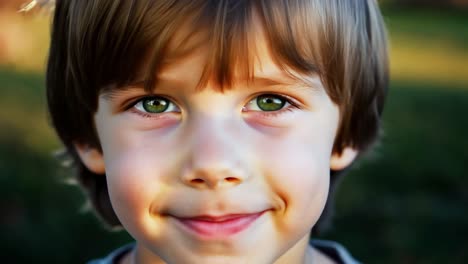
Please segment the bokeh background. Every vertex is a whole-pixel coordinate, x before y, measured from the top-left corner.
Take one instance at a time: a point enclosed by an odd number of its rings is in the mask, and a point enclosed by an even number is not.
[[[371,156],[360,162],[342,183],[337,201],[337,211],[332,230],[322,237],[340,241],[359,259],[366,263],[468,263],[468,122],[468,0],[388,0],[381,1],[383,13],[390,33],[392,81],[383,120],[385,132],[381,144]],[[77,187],[66,183],[70,172],[60,168],[53,157],[53,152],[61,147],[48,122],[45,106],[44,69],[48,45],[50,16],[43,12],[37,11],[26,14],[16,12],[25,0],[0,0],[0,250],[0,258],[3,263],[83,263],[87,260],[102,256],[112,249],[132,240],[125,232],[108,232],[87,209],[85,198]]]

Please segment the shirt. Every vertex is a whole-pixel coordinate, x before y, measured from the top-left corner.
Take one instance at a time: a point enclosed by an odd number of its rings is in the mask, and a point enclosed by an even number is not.
[[[361,263],[354,259],[345,247],[338,243],[333,241],[325,240],[319,240],[315,239],[310,242],[312,246],[339,264],[359,264]],[[135,247],[135,243],[131,243],[133,244],[128,244],[113,251],[110,254],[103,258],[90,261],[88,264],[116,264],[118,260]]]

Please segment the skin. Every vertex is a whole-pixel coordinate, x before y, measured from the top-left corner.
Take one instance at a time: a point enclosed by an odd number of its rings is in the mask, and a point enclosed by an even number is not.
[[[249,84],[237,79],[232,88],[221,94],[211,82],[200,90],[195,90],[208,52],[202,48],[181,59],[168,64],[158,75],[160,80],[153,94],[170,99],[173,103],[168,112],[153,114],[144,113],[139,104],[131,105],[148,94],[140,87],[132,87],[99,96],[99,106],[95,116],[95,124],[103,152],[81,145],[75,145],[84,164],[95,173],[106,174],[112,205],[123,226],[137,241],[136,249],[122,259],[124,263],[237,263],[333,263],[328,258],[308,245],[310,232],[322,212],[328,193],[330,169],[342,169],[350,164],[356,156],[357,152],[348,147],[341,155],[331,153],[339,121],[339,107],[330,100],[318,76],[302,76],[308,83],[302,83],[288,77],[273,62],[262,34],[256,41],[255,81]],[[188,230],[178,221],[180,217],[203,215],[219,215],[264,212],[248,228],[234,235],[206,238]],[[294,105],[287,104],[279,111],[263,112],[253,99],[262,94],[272,94],[287,97]]]

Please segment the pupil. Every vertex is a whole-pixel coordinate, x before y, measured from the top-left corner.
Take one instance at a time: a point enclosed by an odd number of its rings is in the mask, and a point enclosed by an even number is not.
[[[153,113],[159,113],[163,112],[168,109],[168,104],[166,100],[162,99],[147,99],[149,100],[145,100],[143,105],[146,111]]]
[[[274,95],[264,95],[257,98],[257,104],[261,110],[266,111],[276,111],[281,109],[285,104],[285,100]]]
[[[162,105],[161,101],[157,100],[151,100],[149,104],[153,107],[157,107]]]

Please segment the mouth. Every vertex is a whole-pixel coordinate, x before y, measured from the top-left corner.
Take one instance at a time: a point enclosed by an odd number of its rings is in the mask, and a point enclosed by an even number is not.
[[[265,211],[255,213],[239,214],[233,214],[218,216],[203,215],[192,217],[174,217],[186,229],[200,237],[205,239],[226,238],[239,233],[245,230],[261,216]]]

